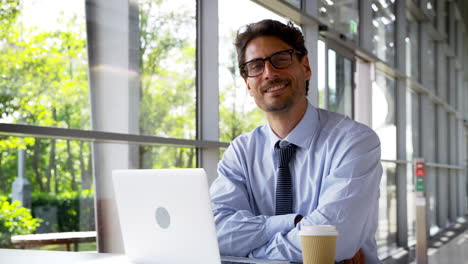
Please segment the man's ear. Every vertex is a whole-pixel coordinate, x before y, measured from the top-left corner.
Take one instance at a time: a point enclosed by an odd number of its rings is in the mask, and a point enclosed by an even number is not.
[[[304,67],[306,80],[310,80],[312,73],[308,58],[308,56],[307,55],[302,58],[302,66]]]
[[[251,97],[252,95],[252,90],[249,84],[248,79],[247,77],[243,77],[244,80],[247,88],[250,95]]]

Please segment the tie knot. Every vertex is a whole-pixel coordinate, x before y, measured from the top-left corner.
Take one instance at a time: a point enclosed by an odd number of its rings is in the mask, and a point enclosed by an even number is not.
[[[295,152],[296,148],[297,147],[293,144],[290,144],[281,148],[279,142],[281,141],[278,141],[275,145],[275,152],[277,153],[278,159],[278,166],[282,168],[287,167],[288,167],[290,159],[291,159]]]

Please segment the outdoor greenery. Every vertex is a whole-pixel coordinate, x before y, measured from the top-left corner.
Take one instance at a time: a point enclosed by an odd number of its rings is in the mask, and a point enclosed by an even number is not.
[[[0,247],[11,247],[11,236],[16,235],[20,235],[29,234],[35,231],[35,230],[40,224],[41,220],[37,218],[33,218],[31,215],[30,210],[25,208],[21,206],[20,202],[16,201],[12,203],[9,202],[5,196],[0,196]]]
[[[42,232],[61,232],[84,231],[90,231],[95,230],[94,206],[94,197],[93,193],[86,190],[79,192],[63,192],[59,194],[49,193],[33,193],[32,198],[32,211],[34,216],[42,218],[43,222],[40,228]],[[53,218],[51,220],[46,218],[48,210],[54,212]]]
[[[22,16],[23,0],[6,0],[0,2],[0,122],[86,130],[91,129],[90,114],[86,28],[84,16],[62,14],[57,21],[58,27],[52,29],[42,28],[26,23]],[[139,0],[140,84],[139,116],[140,134],[189,139],[196,139],[196,38],[195,1],[188,1],[179,6],[168,0]],[[0,135],[0,195],[11,196],[12,184],[18,173],[18,150],[24,149],[26,153],[25,176],[31,183],[33,194],[32,201],[34,209],[40,206],[54,206],[58,208],[57,231],[86,230],[93,227],[86,224],[77,225],[78,214],[80,200],[92,199],[93,182],[91,146],[90,142],[59,139],[23,137]],[[236,79],[238,72],[234,50],[228,55],[231,60],[228,66],[232,79],[231,84],[220,89],[220,140],[227,142],[261,124],[262,114],[258,111],[246,110],[239,96],[246,93],[244,85]],[[164,146],[139,146],[140,168],[196,167],[196,148],[183,148]],[[90,202],[88,211],[93,212],[93,206]]]

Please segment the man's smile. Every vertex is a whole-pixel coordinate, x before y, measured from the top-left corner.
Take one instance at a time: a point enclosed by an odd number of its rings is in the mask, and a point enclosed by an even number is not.
[[[279,93],[285,89],[290,83],[290,81],[284,80],[281,81],[276,81],[272,84],[270,84],[264,85],[268,87],[269,88],[263,89],[262,89],[264,92],[272,95]]]

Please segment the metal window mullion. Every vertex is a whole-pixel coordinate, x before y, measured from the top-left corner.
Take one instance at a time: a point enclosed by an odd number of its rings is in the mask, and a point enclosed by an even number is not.
[[[407,199],[407,181],[406,166],[404,165],[397,164],[397,241],[398,246],[406,248],[408,247],[408,225],[407,212],[408,208],[406,203]],[[396,121],[397,143],[396,141],[397,157],[398,160],[407,160],[406,145],[406,82],[405,78],[396,78],[396,100],[395,105],[399,105],[396,108]],[[395,6],[396,20],[395,24],[396,28],[395,32],[396,48],[395,56],[397,71],[402,73],[406,73],[406,46],[405,39],[407,34],[406,29],[407,29],[406,12],[406,1],[396,1]]]
[[[318,107],[319,105],[318,77],[318,43],[319,39],[318,24],[311,21],[307,22],[309,23],[302,23],[302,27],[304,34],[305,41],[309,54],[308,54],[310,66],[312,70],[312,74],[311,78],[309,82],[309,89],[308,98],[310,102],[314,105]],[[306,14],[312,17],[318,16],[318,2],[319,1],[315,0],[306,1],[302,0],[301,12]]]
[[[48,138],[70,140],[108,143],[127,144],[150,145],[167,145],[177,147],[189,147],[212,148],[225,148],[229,146],[229,143],[223,142],[204,140],[193,140],[152,136],[98,131],[49,127],[0,123],[0,134],[10,136]]]
[[[218,1],[204,0],[197,0],[197,76],[197,138],[200,142],[209,140],[214,142],[219,140],[219,93],[218,46]],[[197,167],[201,167],[206,170],[210,184],[217,176],[217,165],[219,158],[219,148],[199,148],[197,151]]]

